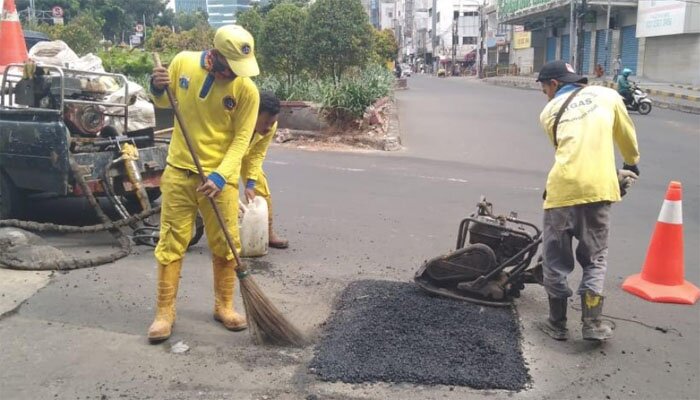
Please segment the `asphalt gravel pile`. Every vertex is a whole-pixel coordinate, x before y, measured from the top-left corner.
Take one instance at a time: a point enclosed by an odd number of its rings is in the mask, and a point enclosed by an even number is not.
[[[427,295],[411,283],[369,280],[351,283],[340,296],[330,320],[325,324],[323,336],[309,367],[321,380],[354,383],[383,381],[398,383],[402,382],[429,385],[467,386],[478,389],[496,389],[519,390],[524,388],[529,378],[520,347],[519,325],[514,311],[507,307],[488,307]]]

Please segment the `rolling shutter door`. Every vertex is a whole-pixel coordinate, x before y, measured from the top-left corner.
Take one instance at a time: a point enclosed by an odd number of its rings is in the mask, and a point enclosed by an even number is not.
[[[622,27],[621,34],[621,57],[623,68],[628,68],[632,70],[632,75],[636,75],[637,62],[638,56],[638,40],[636,37],[636,25],[632,25],[630,26]]]
[[[604,71],[608,74],[612,74],[612,71],[610,67],[612,61],[610,58],[609,54],[606,54],[606,49],[605,42],[606,30],[602,29],[596,31],[596,54],[595,63],[603,66]],[[610,34],[608,40],[608,49],[610,49],[612,41],[612,34]]]
[[[548,37],[546,43],[546,62],[549,62],[555,60],[556,54],[556,37]]]
[[[570,62],[570,35],[565,35],[561,36],[561,53],[560,51],[561,56],[560,59],[565,61],[566,62]]]
[[[582,64],[581,73],[585,74],[589,73],[589,68],[591,52],[591,32],[584,32],[583,43],[583,49]]]

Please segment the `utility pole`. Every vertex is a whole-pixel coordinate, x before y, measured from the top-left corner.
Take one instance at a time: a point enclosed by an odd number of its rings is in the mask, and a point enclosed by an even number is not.
[[[458,19],[454,17],[453,21],[452,32],[452,61],[451,65],[452,73],[453,74],[455,70],[456,56],[458,40]]]
[[[480,79],[484,78],[483,73],[483,60],[485,53],[484,43],[485,41],[485,31],[486,33],[483,11],[484,13],[484,8],[483,4],[480,4],[479,7],[480,35],[480,43],[478,55],[478,76]]]
[[[584,37],[585,27],[585,20],[587,13],[587,0],[582,0],[580,10],[578,14],[578,22],[577,26],[578,30],[577,35],[577,51],[575,61],[576,59],[576,71],[580,73],[583,69],[583,55],[585,43]]]
[[[604,64],[605,72],[608,73],[609,65],[609,53],[610,51],[608,47],[609,45],[610,26],[611,14],[611,0],[608,0],[607,17],[607,22],[605,40],[605,55]]]
[[[433,70],[432,73],[437,73],[435,66],[435,61],[437,54],[437,0],[432,0],[432,35],[431,39],[432,47],[432,64],[431,69]]]
[[[35,21],[35,0],[30,0],[30,10],[28,14],[28,17],[30,24],[29,23],[30,27]]]
[[[571,0],[570,5],[570,43],[569,60],[563,60],[573,65],[576,65],[576,59],[575,55],[577,54],[576,31],[577,20],[576,15],[576,0]]]

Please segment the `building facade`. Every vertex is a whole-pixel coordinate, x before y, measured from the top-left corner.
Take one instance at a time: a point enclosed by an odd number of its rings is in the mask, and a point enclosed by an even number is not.
[[[658,81],[700,84],[700,3],[681,0],[588,0],[585,4],[580,0],[489,0],[488,32],[494,34],[508,53],[508,57],[494,57],[489,46],[489,65],[495,61],[499,64],[516,64],[524,71],[538,71],[544,63],[557,59],[567,60],[582,73],[592,75],[598,66],[608,75],[612,74],[613,61],[619,56],[623,67],[631,69],[633,74]],[[513,40],[517,37],[520,43],[519,48],[515,50]]]
[[[639,41],[638,64],[637,74],[653,80],[664,82],[689,83],[695,85],[700,85],[700,6],[697,2],[679,1],[639,0],[636,35]]]
[[[256,5],[263,5],[267,2],[263,0],[206,0],[206,10],[208,14],[208,22],[214,28],[229,24],[234,24],[236,20],[236,14],[247,10]]]
[[[199,11],[206,11],[207,7],[207,0],[175,0],[174,4],[175,12],[193,13]]]

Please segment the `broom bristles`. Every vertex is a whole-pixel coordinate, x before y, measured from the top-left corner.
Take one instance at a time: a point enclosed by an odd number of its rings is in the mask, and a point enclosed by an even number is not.
[[[240,279],[241,294],[246,312],[249,327],[253,340],[257,344],[270,344],[280,346],[289,346],[302,347],[307,343],[307,339],[295,326],[291,324],[265,295],[257,284],[250,275]]]

